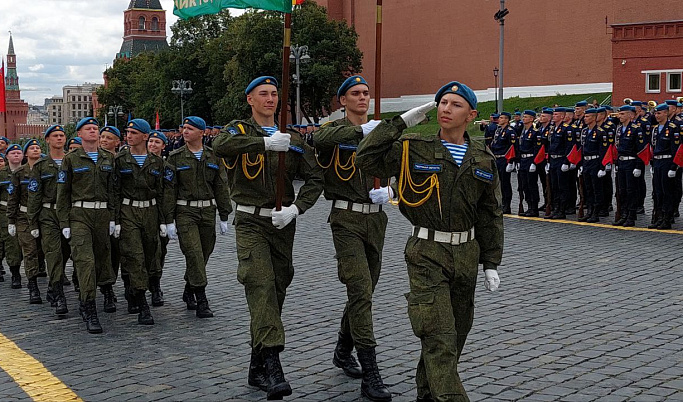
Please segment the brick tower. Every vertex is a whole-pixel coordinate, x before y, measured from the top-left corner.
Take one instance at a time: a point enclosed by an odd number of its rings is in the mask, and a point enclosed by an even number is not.
[[[19,85],[19,80],[16,69],[16,55],[14,49],[13,40],[10,32],[9,46],[7,56],[7,61],[5,79],[6,92],[7,112],[6,120],[7,124],[6,128],[4,127],[5,117],[0,114],[0,124],[2,127],[1,135],[6,135],[10,139],[16,139],[19,133],[17,131],[17,125],[25,125],[27,122],[28,108],[28,104],[21,99]]]
[[[156,51],[167,48],[168,44],[166,40],[166,17],[159,0],[131,0],[128,8],[124,13],[124,30],[123,43],[121,47],[120,52],[116,54],[116,59],[125,58],[129,59],[145,51]]]

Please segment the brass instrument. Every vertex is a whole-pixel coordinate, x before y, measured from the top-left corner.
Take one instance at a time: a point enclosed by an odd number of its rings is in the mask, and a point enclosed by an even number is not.
[[[627,105],[630,105],[631,104],[633,100],[630,98],[624,98],[623,103]]]
[[[682,103],[683,103],[683,96],[678,97],[676,98],[677,102]]]
[[[650,112],[657,106],[657,102],[653,100],[649,100],[651,101],[648,101],[648,112]]]
[[[473,124],[478,125],[485,124],[489,124],[490,122],[490,120],[486,120],[482,119],[483,120],[474,121]]]

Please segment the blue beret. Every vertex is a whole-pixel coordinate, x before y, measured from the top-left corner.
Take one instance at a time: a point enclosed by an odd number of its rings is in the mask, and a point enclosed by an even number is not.
[[[670,99],[669,100],[665,100],[665,103],[670,106],[676,106],[678,102],[676,100]]]
[[[521,112],[517,111],[513,114],[516,116],[521,116],[522,114]]]
[[[668,109],[668,105],[666,103],[662,103],[658,105],[657,105],[655,109],[657,111],[667,111]]]
[[[4,153],[0,153],[0,158],[4,158],[2,159],[6,158],[6,155]]]
[[[207,131],[208,130],[212,130],[213,128],[213,126],[206,126]]]
[[[565,107],[564,109],[566,113],[574,113],[575,111],[573,107]]]
[[[4,141],[5,143],[9,145],[10,144],[10,140],[7,138],[3,136],[0,136],[0,141]]]
[[[544,108],[541,113],[543,114],[547,114],[552,115],[554,111],[552,108]]]
[[[270,76],[261,76],[251,81],[245,90],[245,94],[249,94],[253,89],[261,85],[266,84],[274,85],[277,89],[279,87],[278,82],[274,77]]]
[[[576,102],[575,107],[586,107],[588,106],[588,102],[586,101],[578,101],[580,102]]]
[[[610,106],[608,105],[604,105],[606,106],[601,107],[605,109],[605,111],[610,112],[614,111],[612,110],[614,109]]]
[[[189,116],[184,119],[183,124],[188,124],[197,128],[201,130],[205,130],[206,129],[206,125],[205,120],[199,117],[195,116]]]
[[[597,109],[597,113],[605,113],[607,112],[607,108],[603,106],[604,107],[598,107]]]
[[[635,106],[629,105],[624,105],[619,108],[620,113],[622,111],[635,112]]]
[[[72,146],[70,145],[75,144],[82,145],[82,141],[80,137],[76,137],[72,138],[68,141],[67,146]]]
[[[29,147],[33,145],[36,145],[40,147],[40,143],[35,139],[31,139],[24,144],[23,152],[26,153]]]
[[[140,132],[144,134],[149,134],[151,127],[148,122],[143,119],[136,118],[129,121],[126,126],[126,129],[133,129]]]
[[[640,101],[633,101],[632,100],[631,105],[635,107],[636,106],[642,107],[643,103]]]
[[[317,123],[316,124],[315,122],[314,127],[320,127],[321,125]]]
[[[6,150],[6,154],[7,154],[12,151],[23,151],[20,145],[15,143],[11,144],[10,144]]]
[[[59,125],[53,125],[49,127],[48,127],[44,134],[44,137],[47,138],[52,132],[59,131],[65,133],[63,126]]]
[[[439,103],[441,99],[445,94],[452,93],[462,96],[468,103],[472,109],[476,109],[478,102],[476,96],[472,90],[467,86],[456,81],[452,81],[440,88],[435,97],[435,101]]]
[[[585,111],[585,114],[594,114],[598,113],[598,109],[596,108],[590,108]]]
[[[149,135],[149,138],[157,138],[163,141],[164,144],[168,144],[168,140],[166,136],[164,134],[157,130],[152,130]]]
[[[683,107],[683,103],[678,102],[676,106],[679,107]]]
[[[531,110],[525,110],[523,113],[523,114],[528,115],[534,117],[536,117],[537,113],[535,111]]]
[[[493,119],[498,119],[500,116],[500,114],[496,113],[492,113],[490,117]]]
[[[223,126],[213,126],[214,129],[218,129],[219,130],[223,129]]]
[[[121,134],[118,128],[111,126],[106,126],[100,129],[100,134],[102,134],[104,132],[108,132],[112,134],[117,136],[120,140],[121,138]]]
[[[98,126],[99,126],[99,123],[95,118],[91,117],[85,117],[78,122],[76,126],[76,131],[79,131],[83,126],[91,124]]]
[[[508,119],[511,118],[511,114],[508,112],[504,111],[500,113],[501,118],[502,116],[506,116]]]
[[[369,87],[368,83],[366,81],[362,76],[358,75],[354,75],[346,79],[339,88],[337,94],[338,99],[346,94],[350,88],[354,87],[354,86],[363,84]]]

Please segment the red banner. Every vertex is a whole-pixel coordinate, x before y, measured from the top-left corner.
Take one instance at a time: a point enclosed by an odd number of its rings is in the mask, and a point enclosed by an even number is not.
[[[576,144],[574,144],[570,152],[567,157],[568,161],[572,164],[577,165],[582,159],[582,153],[581,149],[578,148]]]
[[[159,113],[157,110],[156,114],[155,125],[155,130],[159,130],[160,128],[160,124]]]
[[[506,160],[509,162],[516,157],[514,146],[511,145],[509,149],[505,155]]]
[[[644,163],[646,165],[650,164],[653,155],[652,150],[650,144],[646,144],[646,145],[637,155]]]
[[[605,166],[610,163],[612,163],[616,160],[618,156],[618,152],[614,144],[610,144],[604,157],[602,161],[602,165]]]
[[[545,161],[546,159],[546,154],[545,145],[543,144],[540,149],[538,153],[535,157],[534,160],[534,164],[538,164],[537,165]]]
[[[680,167],[683,167],[683,144],[679,146],[677,151],[673,159],[673,162]]]

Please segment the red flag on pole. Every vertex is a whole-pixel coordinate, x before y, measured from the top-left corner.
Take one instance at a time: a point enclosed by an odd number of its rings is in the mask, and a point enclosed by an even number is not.
[[[159,130],[160,128],[160,122],[159,113],[157,109],[156,113],[155,126],[155,130]]]
[[[514,146],[511,145],[508,151],[506,152],[505,157],[508,162],[509,162],[516,157]]]
[[[610,144],[604,157],[602,161],[602,165],[605,166],[610,163],[612,163],[617,159],[618,153],[616,148],[614,144]]]
[[[0,88],[0,112],[5,114],[6,110],[6,97],[5,86],[4,65],[4,57],[2,61],[2,66],[0,69],[0,75],[1,79]]]
[[[570,152],[567,157],[568,161],[572,164],[577,165],[582,159],[582,153],[581,149],[578,148],[576,144],[574,144]]]
[[[545,161],[546,159],[546,154],[545,145],[543,144],[540,149],[538,153],[535,157],[534,160],[534,164],[539,164]]]
[[[683,167],[683,145],[680,145],[673,159],[673,162],[680,167]]]
[[[639,151],[637,155],[644,163],[646,165],[650,164],[653,154],[652,155],[652,150],[650,144],[646,144],[646,146],[640,151]]]

